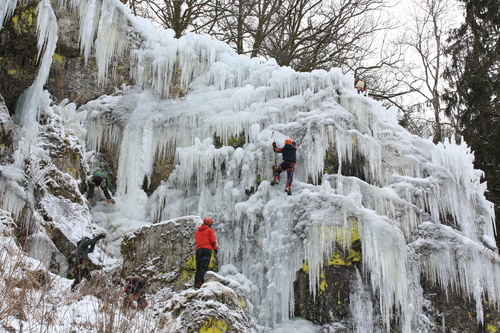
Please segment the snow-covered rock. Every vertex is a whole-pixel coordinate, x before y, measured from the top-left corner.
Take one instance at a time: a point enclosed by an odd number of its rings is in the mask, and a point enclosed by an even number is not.
[[[11,32],[20,12],[36,13],[37,24],[29,23],[29,39],[38,45],[38,62],[26,61],[26,81],[8,90],[8,110],[15,109],[14,119],[20,130],[12,138],[12,152],[0,167],[1,204],[15,222],[20,241],[41,265],[64,274],[63,258],[80,237],[106,229],[108,236],[90,260],[103,268],[96,274],[109,290],[117,289],[106,277],[123,265],[125,274],[142,274],[151,279],[151,307],[146,313],[163,313],[159,321],[149,320],[151,326],[167,331],[188,327],[220,327],[253,329],[244,307],[263,333],[304,323],[290,320],[299,315],[311,322],[312,330],[327,330],[422,332],[472,330],[476,326],[494,329],[499,326],[500,262],[494,240],[494,205],[486,200],[482,172],[473,168],[474,155],[466,144],[450,138],[438,143],[411,135],[397,124],[396,111],[355,92],[352,75],[337,70],[298,73],[289,68],[236,54],[225,44],[192,33],[175,40],[172,31],[155,29],[149,21],[132,16],[126,7],[116,0],[70,2],[79,26],[78,42],[85,67],[92,75],[73,72],[73,87],[99,87],[93,100],[88,94],[82,101],[62,100],[55,87],[45,91],[47,82],[57,82],[57,40],[64,25],[50,1],[41,0],[37,9],[20,6],[14,1],[0,0],[0,19],[6,23],[0,33]],[[220,245],[219,274],[210,274],[211,279],[201,291],[183,290],[182,274],[192,257],[195,220],[171,221],[182,216],[212,216]],[[286,137],[298,142],[297,163],[290,197],[284,193],[284,173],[279,186],[271,186],[272,170],[281,160],[271,149],[273,140],[280,146]],[[115,205],[101,202],[89,208],[84,201],[86,178],[95,168],[106,166],[117,186]],[[105,294],[82,294],[77,304],[95,302],[100,305]],[[130,76],[122,80],[112,71],[122,62]],[[194,326],[189,326],[194,318],[186,308],[207,312]],[[213,304],[225,316],[213,317],[212,301],[218,297],[228,301]],[[240,288],[251,306],[236,306]],[[64,277],[53,277],[58,288],[69,283]],[[93,315],[110,318],[105,311],[94,310]],[[176,255],[165,254],[160,243],[170,248]],[[71,306],[71,310],[79,319],[84,313]],[[13,43],[13,38],[1,38],[0,43]],[[61,68],[72,63],[63,57]],[[88,321],[74,321],[83,328]],[[111,82],[114,90],[102,88]],[[456,309],[461,300],[466,306]]]
[[[124,277],[139,276],[148,281],[149,290],[153,291],[162,287],[169,287],[177,291],[194,285],[194,273],[196,272],[194,234],[201,223],[200,217],[188,216],[138,228],[132,233],[125,236],[121,246],[121,252],[123,256],[123,273]]]

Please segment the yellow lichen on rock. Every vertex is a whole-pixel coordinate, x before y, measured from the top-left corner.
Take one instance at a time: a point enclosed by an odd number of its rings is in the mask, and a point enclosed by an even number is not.
[[[350,219],[348,228],[341,226],[333,225],[335,226],[324,226],[320,227],[322,237],[326,240],[334,242],[337,245],[330,258],[327,263],[329,265],[344,265],[349,266],[353,264],[353,262],[359,262],[362,258],[362,254],[359,248],[359,244],[360,236],[358,227],[358,223],[356,219]]]
[[[358,226],[358,221],[352,217],[348,222],[348,226],[347,228],[341,225],[335,225],[321,226],[319,227],[320,233],[325,241],[333,241],[338,244],[344,246],[348,246],[361,238],[360,237]]]
[[[61,64],[62,64],[63,60],[63,56],[57,53],[54,53],[53,56],[53,60],[58,63]]]
[[[227,332],[227,328],[228,326],[226,322],[221,320],[216,320],[213,318],[208,318],[204,323],[202,327],[200,328],[199,333],[223,333]]]
[[[179,281],[181,283],[187,282],[194,275],[196,271],[196,257],[197,256],[194,255],[190,256],[186,263],[183,270],[182,271]]]
[[[490,323],[489,322],[486,326],[486,332],[491,333],[496,333],[500,332],[500,328]]]
[[[21,5],[17,7],[16,12],[12,17],[12,23],[15,31],[20,34],[23,33],[28,33],[33,30],[33,26],[36,21],[36,8],[24,6]]]
[[[320,294],[324,291],[325,291],[328,286],[328,284],[326,280],[326,277],[324,273],[321,273],[320,275],[320,279],[319,288]]]
[[[238,298],[238,304],[239,304],[243,311],[247,311],[248,303],[247,305],[247,300],[244,298]]]
[[[181,273],[181,275],[179,279],[179,283],[182,284],[193,278],[196,272],[196,257],[197,256],[194,255],[190,256],[185,265]],[[216,271],[218,268],[216,257],[214,253],[212,253],[210,262],[209,266],[209,270],[214,271]]]
[[[304,260],[302,266],[302,270],[306,273],[310,272],[309,271],[309,267],[308,262]]]

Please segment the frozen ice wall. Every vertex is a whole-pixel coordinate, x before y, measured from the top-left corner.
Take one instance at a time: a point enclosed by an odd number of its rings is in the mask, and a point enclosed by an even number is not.
[[[193,214],[214,216],[220,241],[222,263],[236,266],[253,284],[248,291],[257,321],[269,327],[289,318],[293,310],[293,281],[305,259],[310,267],[311,291],[315,293],[324,261],[333,251],[335,238],[350,239],[351,223],[357,223],[362,240],[364,273],[359,276],[352,308],[372,312],[368,318],[379,312],[388,330],[391,316],[400,316],[401,330],[408,332],[421,324],[422,289],[418,287],[423,273],[445,288],[457,289],[476,300],[480,314],[482,298],[498,301],[498,289],[494,286],[500,279],[498,267],[482,249],[483,239],[493,238],[493,207],[484,199],[484,184],[480,184],[480,173],[472,168],[473,156],[465,144],[456,145],[447,141],[438,145],[410,134],[397,124],[395,113],[372,100],[356,94],[352,87],[353,78],[336,70],[297,73],[290,69],[241,57],[200,36],[190,35],[173,42],[176,48],[196,46],[198,57],[207,56],[190,65],[191,81],[187,80],[188,94],[181,99],[163,99],[164,93],[154,81],[141,80],[141,89],[125,87],[113,96],[104,96],[84,107],[91,115],[93,126],[88,139],[107,135],[120,143],[119,186],[120,196],[148,204],[143,218],[152,222]],[[281,160],[272,152],[271,143],[276,141],[280,147],[288,136],[298,142],[298,159],[291,197],[284,194],[284,178],[279,186],[271,187],[272,167]],[[452,267],[462,256],[443,232],[425,233],[429,225],[449,228],[473,256],[481,264],[484,279],[470,276],[468,268],[450,270],[450,277],[445,278],[440,263]],[[143,193],[142,180],[151,176],[154,160],[175,153],[176,169],[149,198]],[[168,62],[186,64],[192,55],[189,49],[176,52]],[[110,116],[123,122],[115,131],[102,125]],[[429,254],[430,243],[448,244]],[[360,320],[354,325],[360,330],[373,324]],[[358,303],[374,296],[380,300],[376,303]],[[136,54],[160,51],[138,49]]]
[[[40,62],[37,75],[31,86],[20,96],[16,106],[15,118],[18,124],[24,127],[28,135],[35,137],[37,128],[36,123],[37,117],[44,106],[45,101],[43,88],[48,78],[53,55],[56,47],[57,39],[57,20],[50,4],[49,0],[41,0],[38,6],[37,13],[37,23],[38,41],[37,45],[38,51],[38,59]]]
[[[186,215],[212,216],[216,222],[214,226],[219,237],[221,263],[235,268],[251,282],[247,290],[254,307],[253,314],[260,324],[270,327],[291,317],[294,304],[293,282],[304,261],[308,262],[311,291],[315,296],[325,259],[332,254],[335,243],[347,244],[354,224],[359,231],[363,253],[362,270],[353,282],[352,311],[365,314],[353,316],[355,330],[360,332],[375,325],[377,312],[388,331],[392,315],[398,316],[402,331],[409,332],[423,323],[421,278],[422,274],[445,289],[457,290],[476,302],[478,321],[482,321],[482,301],[499,304],[500,269],[492,260],[498,251],[493,244],[493,207],[484,197],[485,185],[480,182],[480,172],[472,168],[473,155],[465,144],[455,145],[452,140],[435,145],[430,141],[411,135],[397,124],[395,111],[385,109],[381,104],[355,92],[352,77],[337,70],[298,73],[289,68],[277,66],[273,60],[263,62],[237,55],[226,45],[204,36],[190,34],[175,40],[172,32],[156,30],[147,21],[129,16],[122,4],[111,0],[75,0],[68,3],[80,13],[80,44],[86,58],[93,49],[98,60],[100,81],[112,73],[112,59],[129,51],[133,86],[120,87],[114,95],[104,96],[81,107],[88,115],[86,138],[89,150],[100,150],[105,144],[114,146],[118,157],[117,198],[127,205],[135,220],[150,223]],[[285,173],[278,186],[270,186],[273,166],[282,160],[270,148],[274,140],[282,147],[285,138],[292,138],[298,143],[297,162],[291,197],[284,193]],[[175,169],[149,197],[142,185],[151,181],[155,161],[175,156]],[[187,91],[182,98],[168,99],[172,83]]]
[[[38,36],[37,46],[39,67],[33,83],[22,93],[17,102],[14,120],[21,126],[19,130],[14,131],[15,150],[13,158],[13,163],[0,166],[0,206],[17,216],[23,209],[27,208],[23,218],[29,228],[34,203],[32,191],[34,185],[30,177],[37,173],[35,166],[46,157],[44,151],[37,146],[36,137],[38,133],[37,118],[41,111],[48,107],[50,101],[49,94],[42,89],[48,78],[53,55],[57,41],[57,25],[56,18],[49,1],[41,0],[37,8],[37,20],[36,24]],[[12,15],[18,3],[17,1],[0,0],[0,31],[3,26],[3,22]]]
[[[482,298],[498,303],[500,275],[498,268],[484,250],[484,240],[493,239],[493,206],[484,199],[484,184],[480,184],[480,173],[472,167],[473,156],[465,144],[457,145],[448,141],[435,145],[430,141],[411,135],[397,124],[395,112],[366,97],[357,95],[353,88],[353,78],[336,70],[299,73],[270,61],[262,62],[237,55],[226,46],[205,36],[189,35],[177,40],[170,31],[155,31],[143,21],[131,20],[140,37],[131,51],[132,75],[138,87],[124,87],[112,96],[106,96],[85,106],[91,119],[88,136],[92,149],[98,149],[104,136],[119,145],[118,195],[125,200],[144,203],[143,219],[153,222],[193,214],[214,216],[220,241],[222,263],[233,265],[253,283],[248,292],[254,306],[254,315],[261,324],[271,326],[289,318],[293,310],[293,281],[305,259],[310,267],[311,292],[315,294],[324,260],[331,254],[336,238],[350,239],[351,224],[356,223],[361,235],[364,273],[355,282],[352,309],[363,311],[371,321],[377,312],[388,330],[392,314],[399,316],[402,331],[408,332],[422,324],[421,308],[423,300],[420,276],[425,275],[445,289],[459,290],[476,301],[480,322]],[[279,186],[271,187],[272,167],[281,161],[270,149],[274,140],[280,147],[287,136],[298,142],[298,159],[291,197],[284,194],[284,178]],[[150,180],[155,160],[175,154],[175,170],[149,198],[142,189],[144,179]],[[177,83],[188,92],[183,98],[167,99],[174,74],[181,78]],[[374,324],[355,317],[357,331]],[[454,269],[464,252],[472,259]],[[481,278],[470,275],[477,265],[481,266]],[[110,119],[118,119],[119,125],[106,126]],[[461,251],[449,238],[461,241]],[[380,302],[371,304],[374,295]],[[450,267],[446,276],[442,267]]]

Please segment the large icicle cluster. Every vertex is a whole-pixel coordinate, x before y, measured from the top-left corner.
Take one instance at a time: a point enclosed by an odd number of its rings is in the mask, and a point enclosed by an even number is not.
[[[465,144],[458,145],[449,141],[435,145],[430,141],[411,135],[397,124],[395,112],[370,99],[354,93],[352,75],[344,75],[338,70],[298,73],[289,68],[279,67],[271,60],[264,63],[235,54],[228,46],[204,36],[190,35],[175,40],[171,31],[158,31],[143,20],[131,17],[116,0],[75,0],[70,3],[80,14],[80,44],[86,58],[95,47],[101,81],[107,77],[112,58],[130,50],[131,71],[136,87],[124,87],[113,96],[103,96],[79,109],[88,113],[87,141],[90,149],[97,150],[110,141],[118,150],[118,196],[133,207],[142,207],[134,212],[134,219],[152,222],[187,215],[213,216],[219,237],[222,263],[236,269],[259,288],[249,288],[249,297],[254,306],[254,314],[261,325],[272,326],[287,319],[293,311],[293,281],[303,262],[308,261],[311,291],[315,295],[325,259],[332,254],[335,239],[350,239],[349,231],[355,223],[360,234],[363,254],[363,271],[354,282],[351,309],[365,315],[365,321],[354,318],[357,330],[373,330],[378,312],[388,331],[394,310],[399,315],[402,331],[407,332],[421,324],[423,296],[419,278],[424,275],[442,288],[462,292],[476,302],[478,321],[482,321],[482,301],[486,299],[495,305],[499,304],[500,268],[491,258],[498,250],[484,251],[484,243],[492,248],[494,208],[484,197],[485,185],[480,183],[480,173],[472,167],[473,155]],[[284,178],[279,185],[271,188],[272,166],[280,161],[270,147],[274,140],[280,147],[287,136],[298,142],[298,158],[291,196],[284,195]],[[155,161],[175,153],[176,168],[149,198],[143,190],[144,179],[150,179]],[[177,99],[167,99],[174,74],[180,76],[180,86],[188,90],[187,96]],[[229,141],[244,137],[244,144],[230,146]],[[54,42],[48,37],[46,47],[48,53]],[[9,6],[4,16],[12,11]]]

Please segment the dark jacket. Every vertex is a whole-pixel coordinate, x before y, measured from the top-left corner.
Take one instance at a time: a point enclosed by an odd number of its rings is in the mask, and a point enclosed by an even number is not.
[[[138,277],[134,277],[129,280],[129,281],[125,288],[124,288],[123,292],[129,294],[141,294],[144,290],[145,284],[144,280]]]
[[[211,250],[216,250],[217,248],[216,237],[214,230],[209,227],[208,225],[204,224],[202,224],[197,230],[195,234],[196,244],[196,250],[203,248]]]
[[[96,244],[98,240],[102,238],[101,236],[97,236],[91,239],[87,237],[77,243],[76,254],[77,258],[77,262],[80,263],[82,259],[83,260],[89,260],[88,254],[93,252]]]
[[[295,142],[292,142],[292,144],[285,144],[283,148],[277,148],[276,144],[277,143],[273,142],[273,148],[275,152],[282,153],[283,159],[285,161],[296,163],[296,153],[297,147]]]

